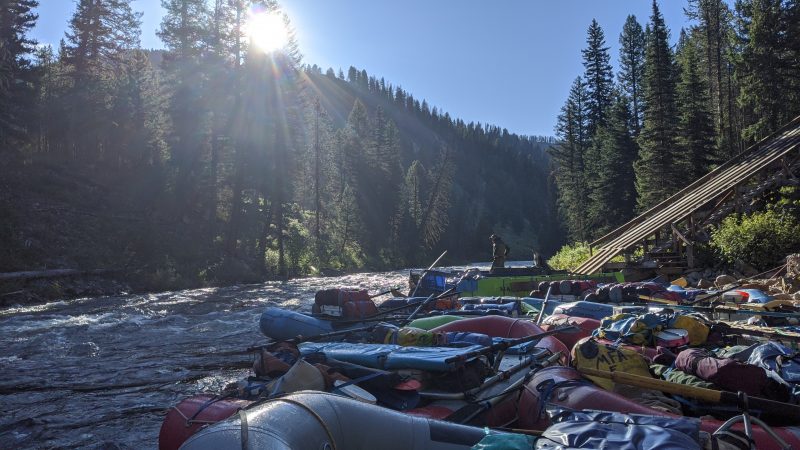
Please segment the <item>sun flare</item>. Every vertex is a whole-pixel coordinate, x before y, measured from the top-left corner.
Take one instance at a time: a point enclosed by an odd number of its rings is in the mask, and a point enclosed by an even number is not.
[[[246,34],[254,45],[263,51],[269,53],[280,49],[287,45],[288,41],[288,31],[285,23],[282,17],[278,14],[272,12],[259,11],[250,13],[245,30]]]

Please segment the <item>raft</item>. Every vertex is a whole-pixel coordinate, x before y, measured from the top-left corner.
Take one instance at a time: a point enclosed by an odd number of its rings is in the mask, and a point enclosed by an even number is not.
[[[542,324],[542,329],[548,331],[560,327],[572,325],[576,327],[580,330],[576,332],[554,334],[554,337],[558,339],[566,345],[570,349],[574,348],[575,343],[584,338],[590,336],[600,325],[600,321],[592,318],[578,317],[573,317],[562,314],[555,314],[545,318]]]
[[[480,333],[494,337],[507,338],[520,338],[543,333],[543,329],[530,320],[518,319],[500,316],[486,316],[454,321],[430,330],[436,332],[447,332],[456,331]],[[559,340],[552,336],[543,337],[536,345],[536,347],[548,349],[551,353],[562,352],[562,357],[559,361],[563,364],[569,364],[569,349]]]
[[[261,332],[267,337],[276,340],[287,340],[302,336],[307,338],[342,330],[359,328],[365,325],[362,323],[351,323],[343,324],[336,321],[328,320],[324,320],[294,311],[272,307],[268,307],[262,314],[260,318],[259,324]]]
[[[642,405],[620,395],[603,389],[584,379],[577,370],[567,367],[550,367],[539,370],[525,386],[519,401],[519,429],[543,430],[549,426],[549,422],[544,411],[545,403],[577,410],[596,410],[667,417],[682,417]],[[760,450],[780,450],[777,442],[771,438],[763,428],[753,425],[753,436],[756,448]],[[800,427],[770,427],[793,448],[800,448]],[[721,427],[724,422],[714,419],[701,419],[701,430],[712,433]],[[742,430],[741,424],[733,426],[733,430]]]
[[[310,391],[303,391],[260,403],[254,407],[243,410],[229,419],[200,431],[187,440],[180,449],[187,450],[239,449],[243,448],[281,450],[310,449],[337,449],[368,450],[379,448],[386,450],[424,449],[437,450],[467,450],[484,438],[485,434],[483,429],[439,421],[405,414],[329,393]]]

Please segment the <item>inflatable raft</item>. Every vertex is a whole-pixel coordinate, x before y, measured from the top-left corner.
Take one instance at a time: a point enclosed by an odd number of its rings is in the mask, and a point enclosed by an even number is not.
[[[424,449],[435,450],[467,450],[482,440],[486,434],[483,429],[443,422],[401,413],[332,394],[312,391],[303,391],[261,403],[254,407],[242,410],[231,418],[202,430],[187,440],[181,450],[254,449],[286,450],[307,449],[332,449],[369,450],[379,448],[386,450]]]
[[[486,316],[455,321],[442,325],[431,330],[435,332],[465,332],[480,333],[495,337],[516,339],[539,334],[545,331],[532,321],[499,316]],[[559,340],[552,336],[543,337],[535,346],[546,349],[553,353],[562,352],[561,364],[569,364],[569,349]]]

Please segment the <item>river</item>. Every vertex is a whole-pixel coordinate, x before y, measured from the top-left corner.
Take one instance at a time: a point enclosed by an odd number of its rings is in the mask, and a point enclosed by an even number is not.
[[[184,398],[205,391],[217,391],[230,382],[244,377],[249,373],[250,357],[236,352],[265,341],[258,329],[259,314],[268,306],[308,310],[316,290],[337,287],[366,288],[372,293],[406,285],[408,271],[356,274],[339,277],[309,278],[242,286],[188,290],[153,294],[84,298],[31,306],[0,308],[0,335],[5,343],[0,349],[0,403],[3,413],[0,419],[0,448],[68,448],[123,449],[157,448],[158,431],[167,409]]]

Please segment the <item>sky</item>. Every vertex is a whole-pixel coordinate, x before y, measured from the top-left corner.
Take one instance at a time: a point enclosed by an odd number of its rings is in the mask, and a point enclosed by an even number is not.
[[[278,0],[288,15],[296,32],[304,63],[345,70],[352,65],[401,88],[456,118],[500,126],[518,134],[551,136],[560,109],[575,78],[583,73],[581,50],[586,47],[586,31],[593,18],[603,27],[615,74],[618,69],[618,40],[625,18],[632,13],[644,27],[651,13],[651,0],[505,0],[492,2],[473,0],[405,0],[398,2],[379,0]],[[56,45],[63,36],[75,7],[75,0],[40,0],[39,21],[33,35],[42,43]],[[132,8],[143,13],[142,47],[163,48],[156,35],[163,13],[159,0],[131,0]],[[687,6],[687,0],[661,0],[659,7],[671,32],[672,42],[676,42],[681,28],[690,26],[682,10]]]

